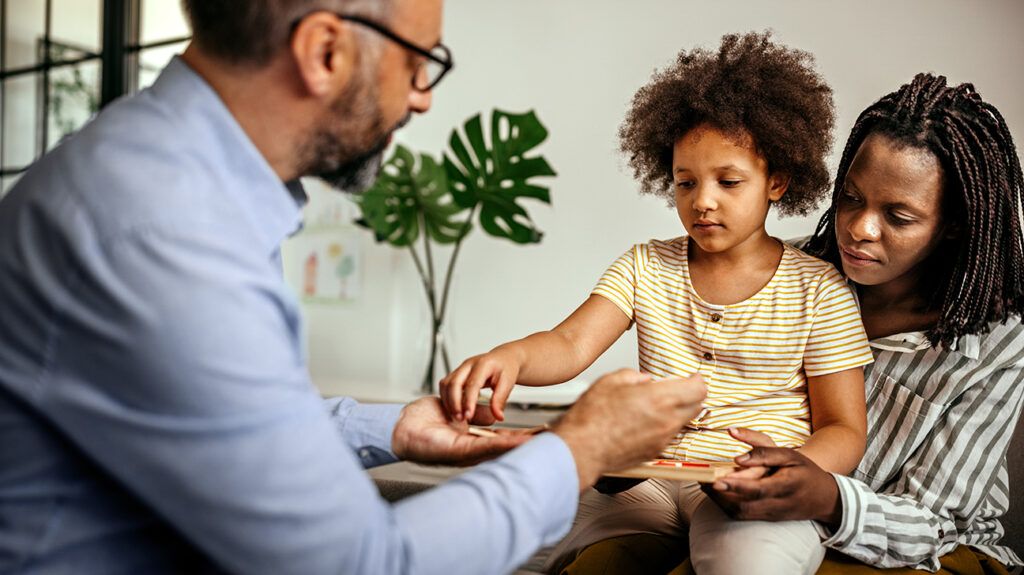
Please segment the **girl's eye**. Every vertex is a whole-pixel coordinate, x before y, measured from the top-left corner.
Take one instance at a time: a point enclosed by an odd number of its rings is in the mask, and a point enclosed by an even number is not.
[[[720,180],[719,182],[722,187],[729,188],[738,186],[742,182],[739,180]]]
[[[695,184],[691,181],[681,181],[676,183],[676,187],[683,189],[691,189],[694,185]]]

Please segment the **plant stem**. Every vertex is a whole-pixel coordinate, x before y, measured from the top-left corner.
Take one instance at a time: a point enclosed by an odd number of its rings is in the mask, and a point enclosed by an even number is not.
[[[469,228],[477,210],[480,204],[476,203],[472,208],[469,215],[464,224],[463,228],[460,232],[460,236],[454,247],[452,255],[448,263],[445,280],[443,286],[442,296],[439,317],[443,318],[446,312],[455,262],[458,256],[464,240],[468,234]]]
[[[434,294],[431,285],[431,278],[428,277],[421,260],[413,245],[409,245],[409,250],[419,274],[426,298],[431,307],[431,314],[434,315]],[[432,337],[430,355],[425,375],[420,388],[421,393],[429,395],[433,393],[433,384],[434,362],[436,339]],[[433,316],[431,322],[433,327]]]
[[[420,212],[423,229],[422,230],[425,255],[429,277],[430,304],[432,316],[432,320],[436,327],[440,319],[437,312],[435,272],[429,236],[426,229],[426,217],[422,210]]]
[[[440,336],[440,330],[441,324],[437,306],[435,273],[429,235],[427,231],[426,215],[420,210],[425,257],[427,264],[427,275],[424,282],[430,307],[432,331],[431,342],[426,373],[420,391],[427,394],[434,394],[434,374],[435,362]],[[420,262],[418,266],[422,278],[424,273]]]
[[[444,366],[447,373],[452,373],[451,364],[448,353],[446,342],[442,336],[440,343],[440,350]]]
[[[409,250],[414,262],[421,280],[421,283],[428,301],[432,300],[433,296],[431,285],[428,277],[425,272],[422,262],[413,245],[409,245]]]

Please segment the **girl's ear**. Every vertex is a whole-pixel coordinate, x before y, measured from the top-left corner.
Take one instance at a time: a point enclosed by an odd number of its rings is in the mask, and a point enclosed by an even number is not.
[[[776,201],[780,200],[787,190],[790,182],[790,178],[788,174],[777,173],[770,175],[768,185],[769,183],[768,197],[770,201]]]

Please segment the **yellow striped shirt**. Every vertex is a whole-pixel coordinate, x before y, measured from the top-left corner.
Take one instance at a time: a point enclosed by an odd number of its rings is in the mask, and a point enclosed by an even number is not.
[[[695,291],[690,281],[687,259],[687,237],[636,245],[611,265],[592,292],[611,301],[636,323],[640,370],[659,378],[687,376],[699,371],[709,388],[704,410],[682,430],[663,455],[670,458],[711,461],[730,459],[749,450],[748,446],[729,437],[728,427],[748,427],[768,434],[779,446],[796,447],[805,443],[811,432],[806,377],[830,374],[871,363],[872,357],[853,293],[837,270],[830,264],[785,244],[782,259],[772,279],[755,295],[737,304],[717,305],[706,302]]]

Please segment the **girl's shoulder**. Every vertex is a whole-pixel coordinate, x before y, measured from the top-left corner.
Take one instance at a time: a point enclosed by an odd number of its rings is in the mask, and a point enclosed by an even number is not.
[[[688,254],[688,238],[686,235],[668,239],[651,239],[642,244],[636,244],[634,247],[638,256],[648,260],[656,260],[662,263],[672,266],[682,265],[686,261]]]
[[[783,241],[784,252],[779,271],[804,278],[807,282],[822,283],[845,283],[845,280],[839,271],[832,264],[805,252],[788,241]]]

